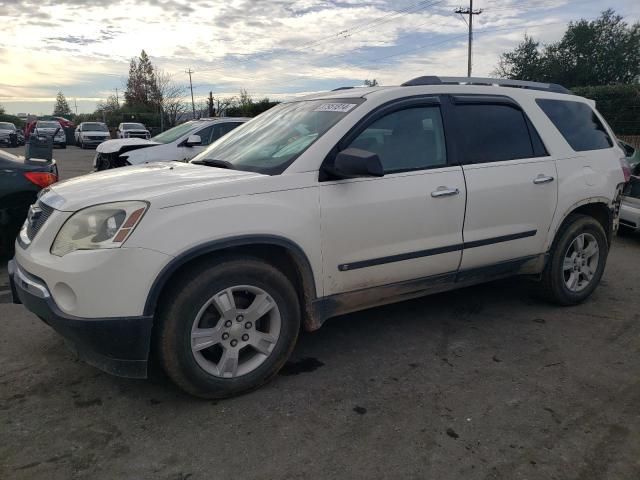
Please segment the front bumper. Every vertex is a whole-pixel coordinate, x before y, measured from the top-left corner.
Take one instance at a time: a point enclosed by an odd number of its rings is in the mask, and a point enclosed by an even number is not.
[[[8,267],[10,284],[14,302],[24,304],[26,308],[39,317],[67,340],[69,344],[79,357],[88,363],[108,373],[119,376],[133,378],[146,378],[153,320],[152,316],[119,317],[107,318],[81,318],[63,313],[53,299],[44,281],[30,274],[20,267],[15,260],[10,260]]]

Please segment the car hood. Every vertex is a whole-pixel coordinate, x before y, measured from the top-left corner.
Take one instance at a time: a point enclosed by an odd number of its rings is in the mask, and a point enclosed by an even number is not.
[[[271,177],[257,173],[216,168],[180,162],[160,162],[108,170],[78,177],[55,184],[40,198],[44,203],[56,209],[66,211],[74,211],[96,204],[129,200],[148,200],[153,206],[159,208],[231,196],[254,191],[246,185],[256,180]]]
[[[160,145],[160,143],[145,139],[137,138],[126,138],[124,139],[116,139],[108,140],[99,145],[96,150],[99,153],[103,153],[108,154],[117,152],[126,147],[125,149],[133,149],[129,147],[140,148],[149,146]]]

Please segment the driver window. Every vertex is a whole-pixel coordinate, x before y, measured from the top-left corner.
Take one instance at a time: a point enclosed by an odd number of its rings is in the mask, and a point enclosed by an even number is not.
[[[386,173],[390,173],[446,166],[446,151],[442,119],[439,106],[409,108],[390,113],[369,125],[349,146],[377,153]]]
[[[201,138],[201,145],[204,146],[209,145],[211,142],[211,137],[214,126],[215,125],[211,125],[195,133],[195,135],[199,135]]]

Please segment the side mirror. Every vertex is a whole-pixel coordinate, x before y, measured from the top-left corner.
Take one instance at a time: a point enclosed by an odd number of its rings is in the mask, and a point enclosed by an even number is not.
[[[384,169],[380,160],[377,154],[372,152],[356,148],[347,148],[336,155],[333,168],[331,173],[339,178],[376,177],[380,177],[384,176]]]
[[[202,144],[201,137],[198,135],[190,135],[187,139],[185,143],[185,146],[190,147],[200,145]]]

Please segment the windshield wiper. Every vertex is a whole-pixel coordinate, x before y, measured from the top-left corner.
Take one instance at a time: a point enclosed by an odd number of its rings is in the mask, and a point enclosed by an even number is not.
[[[229,162],[224,160],[216,159],[206,159],[195,160],[190,163],[201,165],[204,165],[212,167],[230,169],[236,168]]]

